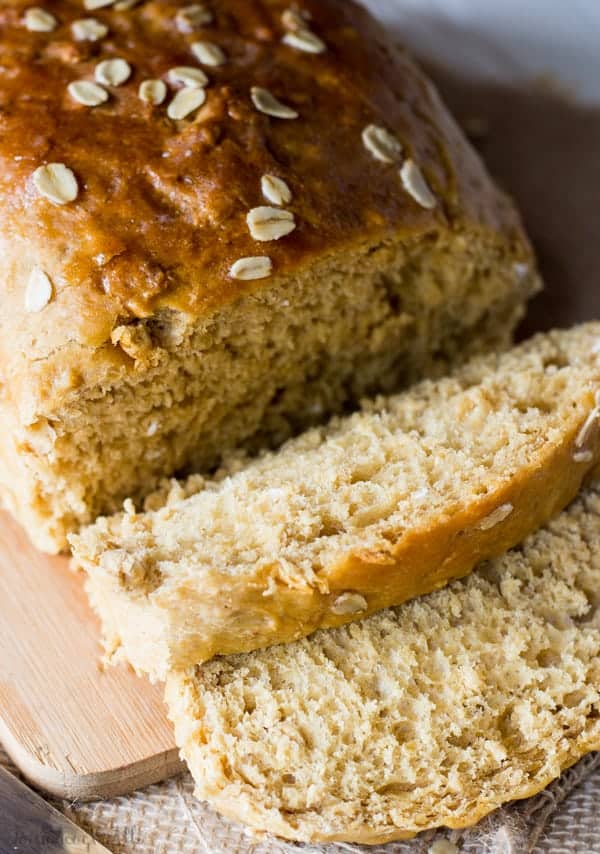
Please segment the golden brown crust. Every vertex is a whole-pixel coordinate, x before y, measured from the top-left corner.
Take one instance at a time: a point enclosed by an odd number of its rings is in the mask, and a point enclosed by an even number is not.
[[[192,33],[181,33],[174,22],[182,2],[149,0],[126,12],[105,8],[83,14],[79,0],[58,0],[50,5],[59,25],[52,32],[32,32],[24,26],[25,0],[0,4],[0,28],[4,71],[0,79],[0,193],[0,228],[4,265],[5,325],[10,321],[12,335],[1,345],[12,397],[26,394],[53,398],[43,386],[52,383],[54,393],[67,394],[84,381],[75,368],[71,379],[61,376],[77,364],[88,384],[94,376],[103,381],[124,357],[107,343],[113,328],[127,318],[147,317],[169,307],[193,317],[205,315],[250,291],[259,291],[290,271],[347,246],[358,246],[393,233],[414,239],[464,224],[497,233],[518,257],[528,260],[530,251],[512,205],[496,189],[424,77],[404,55],[392,50],[369,15],[349,0],[307,0],[301,5],[310,15],[310,27],[328,46],[320,55],[305,53],[282,43],[285,0],[227,0],[213,4],[213,22]],[[138,85],[146,78],[167,78],[168,70],[181,64],[200,67],[189,47],[196,40],[212,41],[225,51],[226,61],[218,67],[203,66],[209,78],[205,105],[183,122],[168,119],[166,108],[175,91],[171,84],[164,105],[151,107],[138,98]],[[363,146],[360,133],[370,122],[388,127],[423,171],[439,202],[432,211],[418,205],[403,189],[396,165],[374,159]],[[291,188],[296,230],[282,240],[260,243],[251,238],[245,219],[250,208],[263,204],[259,179],[267,172],[283,177]],[[97,63],[112,56],[127,59],[133,71],[127,82],[109,89],[109,99],[99,107],[82,106],[68,94],[67,84],[80,79],[93,80]],[[58,207],[39,195],[31,179],[35,169],[47,163],[65,163],[73,172],[80,188],[76,200]],[[33,267],[44,269],[53,283],[54,299],[41,313],[28,314],[22,305],[25,285]],[[233,279],[228,272],[236,258],[266,254],[272,259],[274,278],[250,282]],[[264,86],[300,113],[295,120],[274,119],[254,109],[249,88]],[[109,28],[107,36],[97,41],[76,41],[71,23],[91,14]],[[56,364],[49,381],[44,369],[32,383],[31,364],[51,355]],[[82,370],[91,358],[91,372]]]

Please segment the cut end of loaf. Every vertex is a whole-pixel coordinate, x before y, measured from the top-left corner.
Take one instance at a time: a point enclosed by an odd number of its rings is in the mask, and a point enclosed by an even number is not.
[[[5,499],[39,547],[51,552],[66,548],[67,536],[103,513],[117,512],[126,496],[141,500],[165,477],[182,470],[207,471],[236,446],[255,448],[282,443],[289,436],[355,405],[363,396],[395,389],[423,376],[439,374],[457,360],[476,352],[506,347],[528,296],[538,287],[537,273],[523,245],[509,246],[502,237],[474,227],[407,240],[389,238],[326,257],[271,286],[193,324],[174,311],[115,329],[111,343],[96,352],[104,373],[99,379],[89,365],[90,378],[63,396],[59,407],[34,414],[25,427],[14,425],[9,412],[3,412],[6,432],[16,438],[3,452],[0,476]],[[59,363],[51,371],[47,386],[73,369]]]
[[[515,550],[485,565],[469,577],[440,591],[354,624],[314,635],[295,644],[223,659],[168,677],[167,698],[178,741],[196,781],[197,793],[229,817],[293,840],[372,843],[404,838],[429,828],[469,826],[502,803],[536,794],[585,753],[600,748],[600,557],[594,545],[600,539],[600,492],[591,488],[561,515]]]

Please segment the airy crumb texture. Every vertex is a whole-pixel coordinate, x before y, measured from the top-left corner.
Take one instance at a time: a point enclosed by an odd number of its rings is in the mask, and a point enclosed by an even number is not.
[[[179,0],[147,0],[138,4],[95,3],[94,18],[84,17],[81,0],[52,0],[51,12],[30,7],[29,0],[0,3],[0,103],[11,107],[0,111],[0,308],[0,493],[40,549],[66,549],[67,535],[103,513],[117,512],[126,496],[141,499],[173,473],[210,470],[232,448],[275,446],[302,429],[357,406],[360,396],[396,390],[471,354],[506,346],[527,300],[540,285],[532,253],[513,204],[497,189],[424,75],[365,10],[350,0],[303,0],[304,25],[288,0],[218,0],[205,14]]]
[[[177,738],[197,784],[197,794],[231,818],[291,839],[376,843],[407,837],[431,827],[465,827],[508,800],[532,796],[587,752],[600,747],[600,491],[590,488],[566,511],[516,549],[443,590],[341,628],[316,633],[312,638],[254,653],[218,660],[168,677],[167,698]]]
[[[471,570],[478,561],[501,554],[566,506],[600,457],[600,419],[596,394],[600,388],[600,323],[541,335],[503,355],[475,359],[443,380],[423,382],[410,391],[371,403],[362,412],[311,431],[271,453],[246,462],[233,456],[215,479],[194,478],[183,486],[175,484],[166,501],[159,495],[147,501],[147,512],[136,513],[132,505],[116,517],[102,518],[71,540],[76,562],[88,573],[87,590],[103,624],[107,647],[155,678],[163,678],[168,669],[202,662],[216,654],[242,652],[308,635],[314,629],[338,625],[435,589]]]

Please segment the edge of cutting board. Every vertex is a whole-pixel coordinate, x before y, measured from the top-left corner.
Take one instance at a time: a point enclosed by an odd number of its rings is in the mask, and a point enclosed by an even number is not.
[[[170,777],[183,769],[163,702],[162,688],[138,677],[124,665],[103,668],[100,663],[99,624],[85,597],[82,575],[70,571],[67,557],[53,557],[37,551],[16,522],[0,510],[0,741],[17,767],[33,785],[58,797],[82,800],[113,797]]]
[[[27,781],[36,788],[56,797],[73,801],[87,801],[110,798],[127,794],[176,775],[184,770],[185,766],[176,747],[126,766],[88,774],[77,773],[70,770],[52,767],[44,763],[23,747],[18,740],[14,740],[0,721],[0,740],[6,752]]]

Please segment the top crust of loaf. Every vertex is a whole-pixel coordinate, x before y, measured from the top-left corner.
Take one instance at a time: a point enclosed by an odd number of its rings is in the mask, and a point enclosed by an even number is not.
[[[0,240],[4,269],[2,288],[4,326],[0,354],[10,381],[12,397],[50,394],[48,376],[34,374],[32,366],[53,357],[52,392],[58,398],[106,376],[110,367],[130,361],[110,340],[111,332],[125,322],[174,309],[192,319],[212,313],[242,295],[273,286],[289,273],[331,253],[392,237],[408,241],[456,230],[485,230],[497,236],[517,262],[530,263],[530,251],[511,203],[496,189],[427,81],[406,56],[391,47],[370,15],[349,0],[302,0],[308,27],[326,46],[321,54],[308,53],[281,41],[290,26],[281,20],[288,0],[229,0],[205,4],[212,18],[190,33],[176,23],[183,2],[150,0],[123,11],[109,6],[86,13],[80,0],[58,0],[47,6],[57,22],[50,32],[27,28],[28,0],[0,4],[0,46],[4,71],[0,78],[0,145]],[[252,238],[246,220],[249,210],[270,203],[260,191],[264,174],[283,178],[290,188],[295,230],[281,239],[261,242]],[[69,83],[94,80],[99,62],[116,57],[128,61],[132,75],[119,86],[105,86],[109,100],[95,107],[82,105],[68,92]],[[181,65],[206,72],[206,103],[181,121],[170,118],[166,110],[179,87],[168,80],[169,70]],[[58,162],[73,171],[77,196],[66,204],[54,204],[35,187],[34,170]],[[363,144],[362,132],[370,124],[386,127],[403,147],[395,163],[381,162]],[[420,167],[436,201],[431,209],[416,201],[405,189],[398,167],[409,158]],[[266,255],[272,260],[273,276],[250,281],[231,278],[230,268],[238,258]],[[295,119],[275,118],[257,110],[250,97],[253,85],[267,89],[299,114]],[[153,107],[138,97],[139,83],[154,77],[168,82],[164,103]],[[210,42],[225,51],[219,66],[202,64],[191,51],[195,42]],[[92,16],[107,32],[96,40],[75,38],[73,23]],[[37,295],[26,311],[27,282],[42,273]]]

